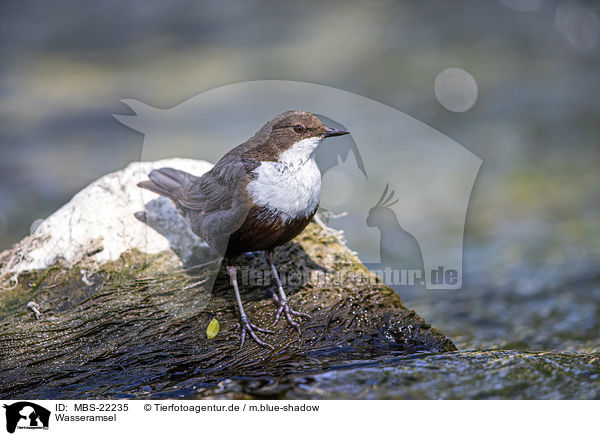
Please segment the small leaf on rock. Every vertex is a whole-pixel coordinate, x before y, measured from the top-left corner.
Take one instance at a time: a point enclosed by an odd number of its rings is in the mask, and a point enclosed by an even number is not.
[[[215,318],[213,318],[208,325],[206,331],[207,338],[210,339],[214,338],[219,333],[220,327],[218,320]]]

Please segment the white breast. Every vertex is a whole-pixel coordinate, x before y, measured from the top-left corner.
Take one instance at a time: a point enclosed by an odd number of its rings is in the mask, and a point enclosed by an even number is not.
[[[321,141],[321,138],[310,138],[298,142],[280,156],[279,160],[275,162],[262,162],[255,170],[256,177],[247,185],[247,190],[255,204],[262,206],[285,217],[285,222],[297,218],[309,216],[317,207],[319,202],[321,183],[321,175],[314,158],[314,152]]]

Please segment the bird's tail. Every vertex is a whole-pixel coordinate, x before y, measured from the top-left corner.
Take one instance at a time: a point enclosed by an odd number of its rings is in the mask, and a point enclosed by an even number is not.
[[[173,200],[176,200],[182,196],[184,187],[195,177],[190,174],[173,168],[159,168],[161,169],[152,170],[149,174],[149,180],[138,183],[137,186],[151,191],[167,197]]]

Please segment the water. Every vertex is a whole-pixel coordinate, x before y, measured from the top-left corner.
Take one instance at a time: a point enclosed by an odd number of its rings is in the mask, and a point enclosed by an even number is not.
[[[191,396],[184,390],[172,392],[168,396],[182,396],[192,398],[255,398],[278,399],[508,399],[600,399],[600,353],[590,354],[534,352],[518,352],[506,350],[467,350],[450,353],[417,355],[398,357],[384,357],[371,361],[346,362],[338,368],[321,374],[310,374],[278,379],[241,379],[227,380],[210,387],[199,388],[196,394]]]

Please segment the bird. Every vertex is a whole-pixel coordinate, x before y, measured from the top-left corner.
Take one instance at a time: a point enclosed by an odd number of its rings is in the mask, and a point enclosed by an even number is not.
[[[297,110],[290,110],[277,115],[261,127],[250,139],[227,152],[211,169],[200,177],[172,168],[155,169],[148,174],[149,180],[141,181],[138,186],[169,198],[188,223],[192,231],[203,239],[223,259],[234,293],[240,318],[242,348],[247,333],[261,346],[274,349],[272,345],[260,339],[256,333],[274,333],[252,324],[244,310],[238,286],[235,259],[244,253],[264,251],[266,260],[277,286],[277,292],[273,291],[271,297],[277,307],[273,327],[277,324],[283,314],[288,324],[300,332],[300,327],[293,317],[310,319],[310,315],[291,309],[273,260],[274,249],[299,235],[314,217],[319,205],[322,176],[315,160],[316,150],[326,138],[350,134],[347,130],[327,127],[314,113]]]
[[[379,268],[390,267],[399,273],[399,278],[402,278],[402,270],[407,274],[419,271],[420,277],[413,276],[409,279],[406,275],[407,284],[414,285],[411,281],[424,279],[423,257],[420,245],[416,238],[402,227],[395,212],[391,206],[398,203],[399,199],[394,199],[395,191],[393,190],[388,194],[389,185],[386,185],[382,195],[376,205],[370,209],[366,222],[367,226],[372,227],[377,227],[380,233],[380,254],[381,262]]]

